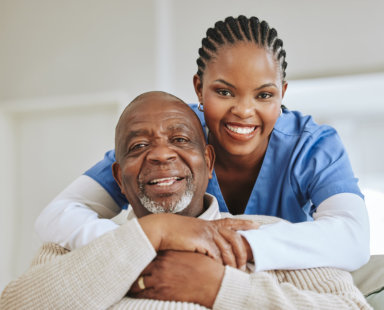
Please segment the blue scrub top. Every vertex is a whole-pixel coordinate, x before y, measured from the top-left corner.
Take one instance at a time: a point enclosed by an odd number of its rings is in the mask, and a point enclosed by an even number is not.
[[[264,160],[246,207],[244,213],[276,216],[292,222],[300,222],[312,220],[312,214],[320,203],[331,196],[340,193],[354,193],[363,198],[357,183],[358,179],[354,176],[347,153],[335,129],[329,126],[316,124],[310,116],[303,116],[300,112],[284,109],[282,114],[278,119],[271,134]],[[115,152],[111,150],[105,154],[105,158],[84,173],[102,185],[122,209],[127,203],[126,198],[122,195],[118,186],[113,178],[111,166],[115,159]],[[207,192],[213,195],[217,198],[221,212],[229,212],[220,189],[215,172],[213,172],[213,178],[209,181]],[[190,106],[198,116],[205,131],[207,131],[203,113],[197,109],[197,104],[191,104]]]

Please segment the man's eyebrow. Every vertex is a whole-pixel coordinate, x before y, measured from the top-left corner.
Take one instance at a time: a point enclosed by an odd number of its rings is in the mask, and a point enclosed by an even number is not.
[[[127,134],[125,138],[127,141],[132,139],[133,138],[140,136],[148,136],[150,135],[150,131],[146,129],[140,129],[136,130],[132,130]]]
[[[167,129],[173,131],[178,130],[189,131],[187,132],[195,133],[197,130],[198,129],[184,123],[177,123],[175,124],[170,124],[167,128]]]

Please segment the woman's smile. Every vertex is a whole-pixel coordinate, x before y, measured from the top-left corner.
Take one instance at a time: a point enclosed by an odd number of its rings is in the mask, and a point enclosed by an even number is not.
[[[228,135],[232,138],[236,140],[243,141],[251,140],[258,131],[259,126],[242,125],[231,123],[226,123],[224,127]]]

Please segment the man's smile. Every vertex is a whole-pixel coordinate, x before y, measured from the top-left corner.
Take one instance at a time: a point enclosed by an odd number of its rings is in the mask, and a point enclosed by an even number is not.
[[[162,197],[166,196],[182,194],[185,190],[186,186],[186,178],[185,174],[178,172],[156,172],[152,171],[142,179],[139,178],[139,185],[148,196],[153,198],[158,197]]]
[[[178,181],[182,180],[184,178],[180,177],[164,177],[166,178],[162,178],[154,179],[148,182],[147,184],[152,185],[165,186],[169,186],[173,184]]]

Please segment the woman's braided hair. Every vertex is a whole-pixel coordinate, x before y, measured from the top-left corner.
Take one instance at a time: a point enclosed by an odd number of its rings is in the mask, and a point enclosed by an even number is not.
[[[238,18],[228,17],[223,21],[216,22],[214,28],[209,28],[206,33],[206,37],[202,41],[202,46],[199,50],[200,57],[197,60],[198,70],[197,75],[202,79],[206,65],[215,54],[217,54],[219,48],[228,44],[232,45],[240,41],[247,41],[252,42],[269,51],[274,55],[281,68],[282,80],[285,81],[286,74],[285,70],[287,66],[287,62],[285,61],[286,53],[283,47],[283,41],[277,37],[277,32],[274,28],[270,28],[266,21],[259,21],[259,19],[255,17],[248,18],[242,15],[241,14]]]

